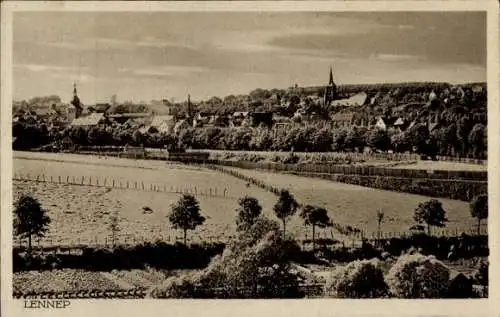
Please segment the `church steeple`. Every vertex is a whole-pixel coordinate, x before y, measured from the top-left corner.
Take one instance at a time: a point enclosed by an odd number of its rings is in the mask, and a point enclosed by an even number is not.
[[[73,96],[76,97],[77,97],[77,93],[76,82],[74,82],[73,87],[74,87],[73,92]]]
[[[77,92],[76,82],[74,82],[73,87],[73,98],[71,102],[71,104],[75,107],[76,113],[76,118],[78,118],[81,114],[83,109],[79,98]]]
[[[332,67],[330,66],[329,78],[329,82],[328,85],[325,90],[324,97],[324,106],[328,107],[331,103],[332,101],[337,99],[337,88],[335,82],[334,84]]]

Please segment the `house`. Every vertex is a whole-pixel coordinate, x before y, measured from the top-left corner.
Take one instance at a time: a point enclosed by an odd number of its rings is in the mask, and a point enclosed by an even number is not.
[[[343,127],[347,127],[351,126],[353,121],[354,115],[354,113],[350,112],[346,112],[342,113],[341,112],[334,114],[331,118],[333,126],[337,128]]]
[[[365,92],[361,92],[349,98],[345,99],[343,99],[333,100],[330,105],[333,107],[348,107],[361,106],[365,104],[368,97],[368,96]]]
[[[71,123],[71,126],[76,127],[88,127],[95,126],[103,124],[107,124],[108,120],[104,115],[103,113],[92,113],[86,116],[75,118]]]
[[[130,120],[130,122],[138,121],[136,122],[138,122],[151,117],[152,116],[148,113],[123,113],[119,114],[111,114],[107,115],[108,118],[118,123],[123,124]]]
[[[187,129],[191,127],[187,120],[185,119],[181,119],[183,120],[178,121],[175,125],[173,129],[173,132],[176,134],[178,134],[183,130]]]
[[[382,117],[378,117],[376,122],[375,125],[376,128],[384,131],[387,130],[387,126],[386,123]]]
[[[252,126],[256,127],[262,124],[266,126],[271,127],[273,124],[273,117],[272,119],[273,113],[271,112],[254,112],[250,114]]]
[[[175,124],[174,117],[171,115],[162,115],[160,116],[154,116],[153,118],[150,126],[155,128],[161,133],[170,133],[173,131]]]
[[[96,113],[107,113],[107,112],[111,107],[111,105],[107,103],[98,103],[100,104],[96,104],[93,108]]]

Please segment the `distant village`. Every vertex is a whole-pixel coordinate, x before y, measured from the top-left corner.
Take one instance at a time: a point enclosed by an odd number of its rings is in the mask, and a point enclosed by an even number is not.
[[[332,131],[346,129],[387,131],[390,137],[410,130],[417,126],[424,126],[429,134],[433,134],[435,130],[444,130],[435,134],[455,133],[458,138],[461,132],[444,131],[452,124],[456,125],[459,120],[467,120],[467,137],[475,124],[486,124],[486,85],[482,83],[462,85],[454,85],[442,83],[425,83],[358,85],[337,86],[334,79],[331,67],[327,85],[314,87],[300,87],[296,85],[287,89],[256,89],[247,95],[227,96],[223,98],[213,97],[208,100],[193,103],[189,94],[186,101],[175,103],[166,99],[144,104],[121,104],[116,102],[115,98],[109,103],[100,103],[92,105],[85,105],[78,93],[78,87],[74,83],[72,100],[66,104],[57,97],[19,102],[13,104],[13,123],[34,124],[44,124],[49,131],[53,129],[107,127],[126,126],[142,134],[154,133],[161,134],[180,135],[183,130],[216,128],[221,130],[243,128],[265,129],[272,130],[272,136],[286,135],[289,131],[298,126],[313,127],[319,130],[326,127]],[[448,135],[450,143],[460,143]]]

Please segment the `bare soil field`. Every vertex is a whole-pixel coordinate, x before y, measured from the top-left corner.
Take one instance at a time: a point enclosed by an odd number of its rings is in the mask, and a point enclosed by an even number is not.
[[[301,203],[321,206],[327,209],[332,220],[338,223],[355,227],[366,232],[369,238],[377,231],[377,219],[376,212],[380,209],[386,214],[382,226],[382,231],[388,233],[409,233],[409,227],[414,225],[413,217],[414,211],[418,204],[432,198],[425,196],[381,190],[319,179],[303,177],[287,174],[281,174],[264,171],[250,170],[235,168],[227,168],[258,179],[279,188],[288,188]],[[463,231],[468,233],[475,228],[477,222],[470,215],[468,202],[439,198],[442,203],[449,221],[444,229],[451,233],[457,230],[459,234]],[[296,217],[291,221],[296,227],[300,222],[300,218]],[[433,228],[435,233],[441,234],[443,230],[438,228]]]

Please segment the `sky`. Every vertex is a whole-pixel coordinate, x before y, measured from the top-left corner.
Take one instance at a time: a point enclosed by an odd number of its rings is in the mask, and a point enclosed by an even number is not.
[[[333,68],[335,83],[342,84],[422,81],[441,81],[453,83],[486,81],[486,13],[475,12],[250,12],[15,12],[14,17],[13,42],[13,96],[15,100],[28,99],[36,96],[59,95],[65,102],[71,99],[73,81],[77,82],[80,99],[86,104],[109,101],[116,94],[118,101],[164,99],[186,100],[188,93],[194,101],[216,96],[247,93],[256,88],[286,88],[294,85],[305,86],[323,85],[327,83],[329,68]]]

